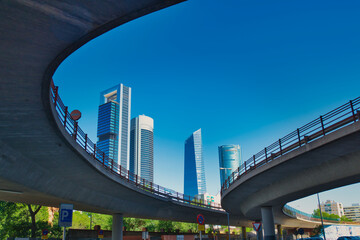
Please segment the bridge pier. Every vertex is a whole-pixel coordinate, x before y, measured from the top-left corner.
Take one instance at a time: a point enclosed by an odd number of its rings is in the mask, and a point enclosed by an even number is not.
[[[282,227],[279,223],[277,226],[277,230],[278,240],[283,240],[283,236]]]
[[[123,214],[119,213],[115,214],[113,214],[112,234],[112,240],[123,240]]]
[[[246,227],[241,227],[242,236],[242,240],[246,240],[247,238]]]
[[[261,207],[262,225],[264,233],[264,240],[276,240],[275,233],[275,229],[273,212],[272,207]]]

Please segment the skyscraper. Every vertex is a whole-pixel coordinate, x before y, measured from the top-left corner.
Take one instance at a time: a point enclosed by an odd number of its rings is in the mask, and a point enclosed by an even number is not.
[[[241,153],[240,146],[238,145],[224,145],[218,147],[219,154],[219,158],[220,176],[221,186],[222,186],[224,182],[233,171],[234,171],[240,166],[241,162]]]
[[[130,121],[131,101],[131,88],[127,87],[122,84],[119,84],[100,93],[100,102],[98,118],[98,124],[97,135],[98,139],[97,143],[97,147],[114,160],[114,165],[120,165],[129,170],[129,140]]]
[[[202,152],[202,144],[201,129],[196,130],[185,142],[185,155],[184,178],[184,194],[188,195],[193,196],[200,194],[204,194],[206,191],[206,184],[205,175],[204,162]]]
[[[141,115],[131,120],[130,141],[130,171],[147,180],[153,182],[153,176],[154,170],[153,163],[154,165],[153,154],[153,133],[154,123],[153,119],[145,115]]]

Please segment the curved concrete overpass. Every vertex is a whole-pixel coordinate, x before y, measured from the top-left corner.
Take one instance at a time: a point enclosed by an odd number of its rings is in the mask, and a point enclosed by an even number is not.
[[[316,193],[359,182],[360,178],[360,127],[359,116],[355,117],[357,121],[315,140],[311,142],[307,142],[303,145],[283,155],[274,156],[274,159],[269,159],[266,164],[264,160],[255,166],[257,167],[250,166],[243,174],[233,178],[232,184],[224,188],[222,196],[222,205],[224,209],[234,214],[242,214],[247,218],[253,220],[264,220],[264,215],[262,209],[272,208],[274,223],[290,226],[295,226],[299,223],[294,219],[290,218],[283,213],[283,206],[287,203]],[[316,222],[310,221],[307,223],[314,226]],[[308,225],[304,221],[302,224]]]
[[[5,0],[0,2],[0,135],[0,199],[3,200],[51,206],[57,206],[61,203],[73,203],[75,209],[111,214],[122,213],[127,216],[195,222],[197,213],[203,213],[208,223],[217,223],[226,224],[226,214],[222,211],[175,202],[165,197],[155,195],[137,188],[109,172],[100,164],[89,157],[60,126],[50,103],[50,84],[52,75],[61,62],[69,55],[88,41],[122,24],[147,14],[183,1],[184,0],[139,0],[135,1],[121,0],[92,1],[86,0],[75,1],[69,0],[56,1],[24,0]],[[242,218],[234,216],[231,220],[232,224],[239,225]]]
[[[85,43],[111,29],[141,16],[178,3],[183,0],[139,0],[135,1],[119,0],[93,1],[85,0],[75,1],[5,0],[0,2],[0,94],[0,199],[11,201],[52,206],[57,206],[61,203],[73,203],[76,209],[110,214],[123,213],[127,216],[194,222],[198,213],[204,213],[207,223],[226,224],[226,214],[221,211],[208,209],[172,201],[165,197],[158,196],[136,188],[110,173],[100,164],[92,159],[63,129],[57,118],[50,102],[50,84],[51,78],[56,69],[65,58]],[[287,202],[323,190],[359,181],[358,166],[354,158],[359,157],[359,124],[356,123],[324,138],[305,146],[289,155],[280,157],[269,165],[256,169],[231,186],[223,195],[223,204],[230,213],[230,225],[250,226],[249,220],[260,219],[259,210],[261,206],[273,206],[279,223],[286,224],[291,218],[283,214],[281,208]],[[311,171],[314,161],[323,169],[321,173],[334,168],[349,172],[341,176],[335,172],[332,178],[318,177],[317,173]],[[297,181],[303,181],[309,188],[304,191]],[[339,146],[344,147],[346,154],[335,150]],[[357,146],[348,147],[348,143],[357,143]],[[309,187],[313,181],[318,182],[314,187]],[[307,177],[301,176],[300,171],[305,172]],[[290,171],[293,178],[289,181]],[[320,144],[327,140],[325,145]]]

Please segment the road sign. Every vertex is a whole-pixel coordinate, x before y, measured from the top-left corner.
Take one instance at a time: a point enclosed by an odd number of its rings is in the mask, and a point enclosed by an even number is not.
[[[41,240],[42,239],[48,239],[48,235],[49,231],[47,229],[43,229],[42,232]]]
[[[198,224],[198,231],[205,231],[205,225],[201,224]]]
[[[298,230],[298,234],[303,235],[304,233],[304,229],[303,228],[299,228]]]
[[[204,217],[202,214],[198,214],[197,217],[197,221],[199,225],[204,225],[205,224]]]
[[[100,229],[98,232],[98,238],[104,238],[104,234],[103,230]]]
[[[75,121],[79,120],[81,117],[81,112],[78,110],[73,110],[70,114],[71,118]]]
[[[261,227],[261,222],[256,222],[252,223],[252,224],[255,231],[259,231]]]
[[[72,225],[72,221],[73,205],[71,204],[61,204],[60,207],[59,222],[59,226],[62,227],[71,227]]]

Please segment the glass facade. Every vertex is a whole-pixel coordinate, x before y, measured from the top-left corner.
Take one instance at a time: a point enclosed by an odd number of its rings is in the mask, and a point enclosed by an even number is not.
[[[119,84],[100,93],[100,103],[98,117],[98,122],[97,135],[98,139],[97,143],[97,147],[115,161],[114,163],[128,169],[129,149],[129,132],[130,118],[131,96],[131,88],[127,87],[122,84]]]
[[[154,178],[154,166],[153,168],[154,163],[153,138],[153,119],[144,115],[137,116],[139,117],[131,119],[130,144],[130,171],[147,180],[153,182]]]
[[[241,164],[241,150],[239,145],[224,145],[218,147],[219,154],[219,158],[220,176],[221,186],[222,186],[224,182],[232,172],[236,170]]]
[[[185,151],[184,156],[185,160],[184,171],[184,194],[187,195],[194,196],[200,194],[204,194],[206,191],[206,187],[205,172],[203,156],[202,151],[202,143],[201,128],[192,134],[185,142]]]

